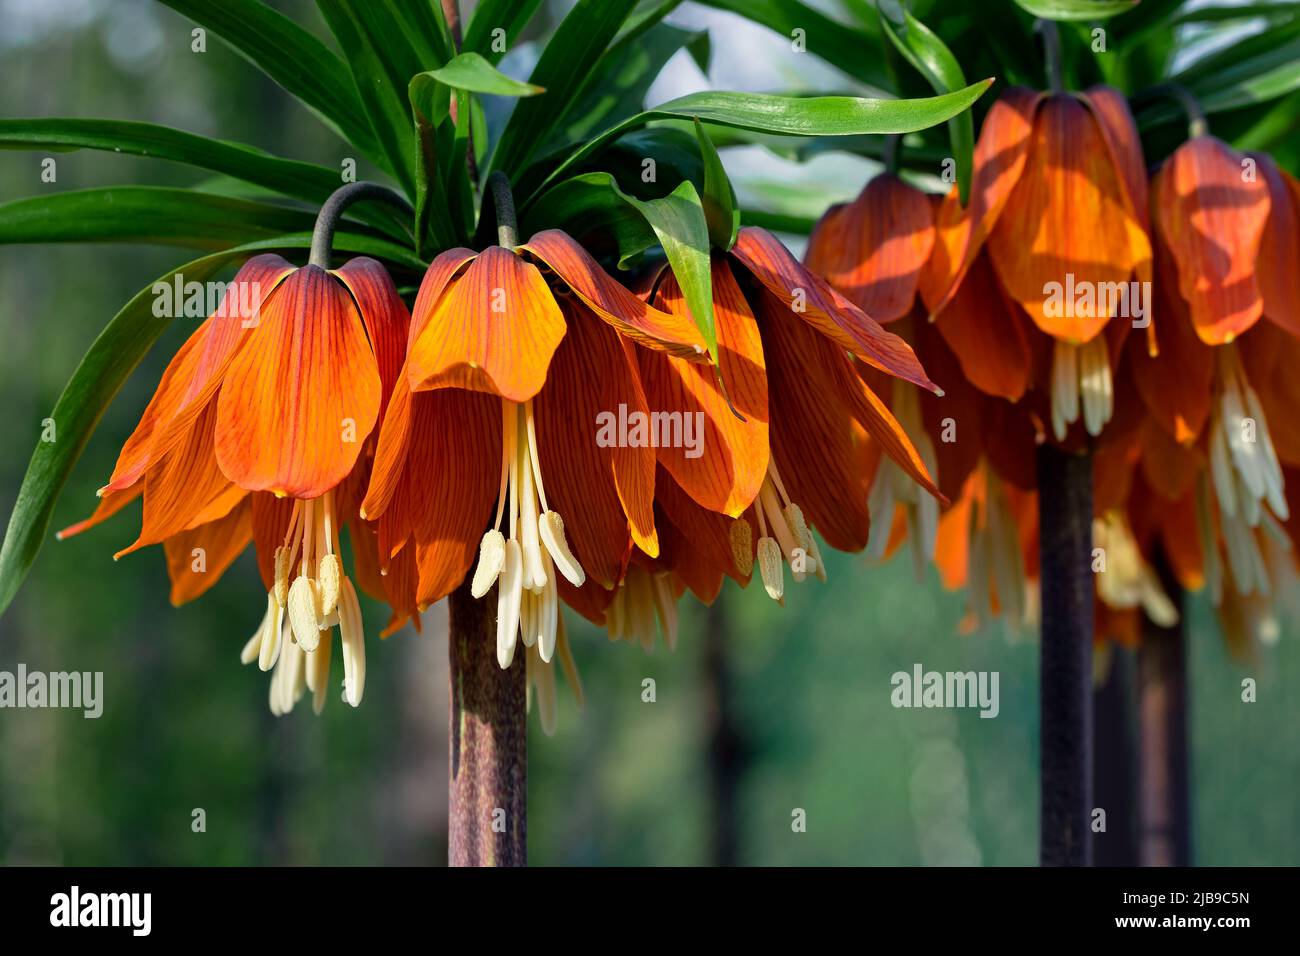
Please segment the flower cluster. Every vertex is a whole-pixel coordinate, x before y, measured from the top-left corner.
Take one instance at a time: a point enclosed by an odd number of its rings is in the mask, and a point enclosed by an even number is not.
[[[848,299],[907,338],[944,395],[894,391],[889,402],[950,503],[935,520],[928,502],[880,468],[871,494],[879,555],[910,538],[919,559],[933,558],[947,587],[967,589],[970,628],[1000,616],[1014,628],[1035,615],[1038,537],[1034,449],[1043,443],[1093,455],[1096,574],[1096,637],[1137,641],[1141,614],[1168,627],[1179,617],[1167,588],[1209,589],[1231,647],[1241,649],[1276,635],[1275,600],[1295,577],[1298,531],[1286,496],[1300,462],[1300,434],[1294,430],[1295,376],[1288,371],[1300,354],[1300,277],[1290,265],[1300,244],[1300,185],[1267,156],[1238,153],[1199,128],[1150,177],[1127,101],[1116,91],[1099,86],[1076,95],[1009,89],[987,114],[977,143],[969,202],[930,196],[888,173],[874,178],[854,202],[828,210],[810,241],[806,263]]]
[[[356,707],[364,689],[365,652],[357,587],[391,606],[388,635],[467,582],[473,598],[495,602],[497,662],[508,669],[521,652],[548,733],[554,724],[555,663],[580,695],[561,605],[607,628],[611,637],[653,646],[657,633],[676,643],[677,600],[688,590],[710,603],[728,576],[747,586],[756,564],[765,593],[783,603],[788,579],[827,578],[821,546],[859,552],[872,538],[867,496],[882,459],[890,462],[894,494],[934,518],[933,448],[916,426],[915,389],[937,391],[909,345],[804,266],[771,233],[746,227],[730,250],[714,252],[712,274],[718,353],[714,363],[672,271],[663,265],[629,288],[606,273],[584,247],[562,231],[544,230],[518,246],[446,250],[429,265],[409,313],[387,272],[375,260],[355,259],[336,271],[259,255],[234,280],[268,290],[252,310],[217,310],[175,355],[90,518],[63,533],[82,531],[142,496],[142,533],[131,549],[163,543],[177,605],[209,589],[251,540],[267,593],[264,617],[241,657],[271,671],[271,709],[286,714],[308,690],[319,713],[329,682],[333,627],[340,632],[345,699]],[[702,422],[697,441],[599,441],[598,422],[616,409],[648,421]],[[911,409],[901,422],[869,384],[869,375],[893,381],[894,403]],[[347,528],[353,573],[347,571],[339,543]]]

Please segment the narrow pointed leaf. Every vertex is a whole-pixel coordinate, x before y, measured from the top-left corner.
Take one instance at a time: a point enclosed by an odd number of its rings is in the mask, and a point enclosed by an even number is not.
[[[354,144],[372,158],[383,160],[364,108],[341,60],[317,39],[288,18],[258,0],[163,0],[168,6],[217,35],[315,113],[346,140]]]
[[[889,19],[882,8],[880,18],[882,29],[899,52],[926,80],[938,94],[949,93],[967,87],[967,82],[959,63],[940,38],[907,10],[902,11],[902,24],[896,24]],[[974,138],[973,119],[970,110],[965,110],[947,121],[961,203],[965,204],[969,194],[973,157]]]
[[[343,184],[339,171],[315,164],[274,156],[243,144],[212,139],[165,126],[138,122],[73,118],[36,118],[28,119],[0,119],[0,148],[68,151],[86,148],[172,161],[236,178],[273,192],[319,204]],[[387,208],[362,203],[349,211],[354,217],[379,225],[397,237],[409,231],[409,224]]]
[[[703,194],[701,198],[711,241],[714,246],[725,251],[730,249],[734,244],[739,227],[740,216],[735,194],[717,151],[697,118],[694,124],[704,166]]]
[[[955,92],[933,97],[908,100],[887,100],[840,96],[792,97],[765,94],[712,91],[689,94],[643,112],[603,132],[566,158],[544,181],[543,188],[566,174],[627,132],[659,119],[698,119],[706,123],[790,136],[836,136],[915,132],[944,122],[970,107],[993,83],[989,78]]]
[[[501,170],[515,178],[588,82],[592,67],[599,59],[635,6],[635,0],[580,0],[559,26],[547,44],[528,82],[547,89],[544,96],[522,100],[515,108],[501,136],[491,162],[492,168]]]
[[[315,217],[308,212],[265,203],[207,195],[184,189],[141,186],[127,186],[86,189],[27,198],[0,204],[0,244],[63,242],[120,242],[171,245],[213,250],[289,232],[312,229]]]
[[[0,553],[0,615],[8,607],[44,541],[57,498],[109,403],[152,345],[165,330],[172,319],[155,315],[154,282],[133,297],[111,320],[88,350],[50,414],[57,426],[58,442],[37,442],[14,505]],[[308,248],[311,234],[301,233],[232,248],[188,262],[160,276],[157,282],[170,283],[179,275],[187,282],[206,282],[226,268],[261,252]],[[393,244],[380,240],[338,235],[335,248],[380,256],[392,253],[409,260],[409,254]],[[417,268],[422,264],[417,260],[406,263]]]
[[[1092,21],[1105,19],[1131,10],[1138,6],[1139,0],[1016,0],[1017,5],[1035,17],[1057,21]]]

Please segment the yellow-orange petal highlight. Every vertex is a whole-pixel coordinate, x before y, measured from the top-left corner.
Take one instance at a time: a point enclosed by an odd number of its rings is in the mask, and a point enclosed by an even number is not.
[[[1176,265],[1179,291],[1188,304],[1191,318],[1201,339],[1212,346],[1231,341],[1255,323],[1263,312],[1263,298],[1256,277],[1256,262],[1270,208],[1269,187],[1261,177],[1244,177],[1243,157],[1217,139],[1203,135],[1183,143],[1158,172],[1153,185],[1156,226]]]
[[[989,254],[1003,288],[1045,333],[1075,345],[1091,341],[1112,318],[1113,309],[1101,307],[1101,292],[1131,281],[1135,263],[1148,254],[1143,242],[1134,250],[1131,233],[1142,233],[1132,214],[1126,188],[1113,164],[1109,149],[1091,113],[1072,96],[1050,96],[1039,110],[1024,172],[989,237]],[[1094,290],[1092,302],[1075,294],[1075,289]]]
[[[715,255],[712,265],[713,292],[719,347],[719,370],[727,392],[725,397],[719,389],[714,369],[645,350],[640,351],[641,374],[649,405],[683,440],[662,442],[656,453],[657,459],[700,506],[737,518],[754,501],[766,475],[768,464],[768,394],[762,343],[756,322],[725,258]],[[685,299],[675,279],[669,274],[659,287],[655,304],[675,315],[689,316]],[[731,410],[728,397],[744,420]]]
[[[805,264],[876,321],[887,324],[909,314],[916,296],[921,271],[929,257],[935,241],[934,214],[927,196],[890,173],[875,176],[854,202],[832,208],[823,216],[809,238]]]
[[[309,264],[284,280],[262,310],[261,320],[228,368],[218,401],[215,454],[223,472],[241,487],[304,498],[317,498],[342,482],[356,462],[362,443],[376,424],[381,398],[381,385],[377,365],[355,304],[345,288],[324,270]]]
[[[511,401],[524,402],[538,393],[545,381],[550,361],[565,332],[564,321],[550,289],[538,269],[509,250],[494,246],[479,254],[442,295],[415,336],[407,356],[408,382],[414,390],[455,387],[498,395]]]

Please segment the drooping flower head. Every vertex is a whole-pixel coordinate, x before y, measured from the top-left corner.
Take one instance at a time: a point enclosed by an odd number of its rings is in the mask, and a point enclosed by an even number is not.
[[[1064,442],[1071,425],[1081,419],[1087,435],[1097,436],[1111,416],[1114,402],[1113,377],[1122,344],[1130,329],[1147,327],[1154,347],[1149,298],[1152,258],[1149,240],[1145,167],[1135,124],[1122,95],[1104,86],[1078,93],[1043,94],[1020,88],[1008,89],[986,116],[975,151],[970,203],[963,210],[954,188],[938,209],[936,243],[920,279],[921,294],[964,364],[977,361],[966,349],[1002,353],[988,367],[1003,370],[995,381],[1000,393],[1014,400],[1027,384],[1039,388],[1048,400],[1051,434]],[[957,308],[952,330],[944,330],[944,313],[969,282],[978,296]],[[986,319],[978,330],[961,328],[977,315]],[[1034,356],[1045,345],[1048,354],[1039,362]],[[987,388],[988,374],[976,383]]]
[[[125,444],[94,516],[62,532],[64,537],[97,524],[135,498],[143,496],[142,528],[137,541],[116,556],[162,542],[167,553],[173,603],[179,604],[207,591],[252,539],[268,597],[263,622],[242,653],[246,662],[256,659],[264,671],[276,666],[271,693],[272,711],[284,714],[310,688],[319,713],[329,679],[332,628],[337,625],[342,639],[345,697],[354,707],[360,703],[366,672],[357,590],[340,561],[339,536],[344,525],[351,526],[359,557],[369,541],[356,516],[368,460],[366,449],[396,375],[409,317],[385,269],[376,261],[360,257],[331,272],[314,265],[298,268],[276,255],[260,255],[248,261],[231,284],[221,307],[187,340],[170,363],[137,428]]]
[[[380,563],[387,568],[408,559],[415,571],[393,606],[407,617],[447,595],[473,570],[472,593],[481,599],[497,584],[498,664],[509,668],[520,640],[538,658],[534,668],[549,667],[564,637],[558,601],[592,584],[611,590],[624,575],[634,544],[653,557],[659,548],[653,513],[655,468],[654,448],[596,441],[600,413],[621,408],[647,411],[633,349],[654,349],[696,360],[707,360],[704,343],[691,321],[649,307],[608,276],[579,244],[560,231],[549,230],[514,248],[450,249],[432,262],[417,294],[405,360],[380,432],[374,471],[361,513],[378,522]]]

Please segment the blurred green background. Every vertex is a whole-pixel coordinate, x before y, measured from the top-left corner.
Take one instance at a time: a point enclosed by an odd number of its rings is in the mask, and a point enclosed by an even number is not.
[[[584,714],[562,693],[559,732],[548,739],[530,719],[530,853],[533,864],[884,864],[1033,865],[1037,859],[1037,673],[1033,641],[992,633],[958,636],[962,599],[942,591],[933,572],[917,583],[906,557],[879,568],[834,554],[828,583],[794,586],[783,610],[758,591],[727,590],[720,612],[684,604],[679,650],[646,655],[570,618],[571,635],[588,696]],[[113,562],[110,554],[134,539],[138,508],[69,543],[48,542],[18,598],[0,622],[0,669],[103,671],[105,708],[97,721],[73,711],[0,710],[0,860],[7,864],[438,864],[446,861],[446,613],[433,609],[423,636],[407,631],[379,644],[383,610],[368,605],[370,677],[359,711],[332,699],[318,720],[305,702],[289,718],[274,719],[266,706],[268,677],[236,660],[265,606],[250,553],[208,595],[183,609],[171,609],[160,548]],[[135,118],[247,142],[287,156],[338,165],[348,154],[317,122],[214,38],[203,55],[190,52],[190,23],[147,0],[0,0],[0,115]],[[1190,613],[1191,748],[1194,862],[1225,865],[1300,864],[1300,653],[1294,621],[1252,662],[1229,660],[1203,597],[1196,597]],[[0,509],[8,515],[42,422],[91,339],[124,301],[187,254],[153,247],[0,248],[0,428]],[[179,319],[108,411],[56,510],[56,528],[84,517],[171,354],[193,327]],[[193,173],[175,165],[87,151],[57,155],[57,183],[40,182],[41,154],[0,151],[0,200],[111,183],[194,184]],[[890,675],[917,662],[932,670],[997,670],[1001,676],[1001,713],[985,721],[974,711],[897,711],[890,706]],[[689,4],[677,17],[729,31],[714,48],[741,63],[754,60],[739,21],[717,13],[695,21]],[[311,3],[274,3],[323,34]],[[831,184],[840,199],[856,194],[862,178],[847,175]],[[718,715],[732,736],[725,762],[716,758]],[[1241,703],[1240,680],[1258,679],[1258,703]],[[1127,826],[1123,808],[1108,808],[1111,833]],[[806,833],[791,832],[794,809],[807,811]],[[642,680],[656,680],[656,702],[642,702]],[[206,812],[206,833],[190,829],[195,807]]]

